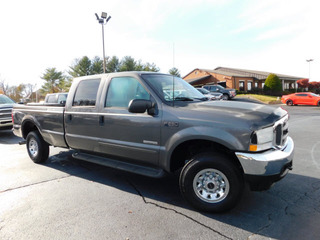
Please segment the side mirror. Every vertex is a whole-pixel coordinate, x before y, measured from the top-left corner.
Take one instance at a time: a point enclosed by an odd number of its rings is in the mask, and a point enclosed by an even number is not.
[[[155,114],[154,107],[155,104],[152,101],[143,99],[134,99],[130,101],[128,107],[128,111],[132,113],[143,113],[146,111],[148,111],[148,114],[153,115]]]
[[[64,106],[65,106],[66,102],[66,100],[62,100],[58,103],[60,104]]]

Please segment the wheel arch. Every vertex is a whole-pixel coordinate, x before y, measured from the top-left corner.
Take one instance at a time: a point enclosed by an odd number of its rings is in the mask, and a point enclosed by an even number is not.
[[[31,119],[25,119],[22,123],[21,128],[22,136],[25,140],[26,139],[28,134],[32,131],[35,131],[40,132],[39,128],[35,122]]]
[[[225,155],[230,162],[238,167],[243,172],[241,164],[235,155],[233,151],[232,151],[227,147],[221,144],[214,141],[202,139],[195,139],[189,140],[183,142],[176,146],[172,153],[170,157],[170,172],[173,172],[182,169],[194,155],[203,152],[213,152]]]

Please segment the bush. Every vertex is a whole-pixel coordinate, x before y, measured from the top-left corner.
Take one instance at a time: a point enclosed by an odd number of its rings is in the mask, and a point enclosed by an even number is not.
[[[264,92],[270,95],[280,95],[282,90],[282,85],[281,81],[277,75],[273,74],[269,74],[269,75],[265,81],[264,90]]]

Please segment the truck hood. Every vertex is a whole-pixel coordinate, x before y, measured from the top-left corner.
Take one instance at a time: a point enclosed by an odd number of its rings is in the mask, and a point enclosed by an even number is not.
[[[11,103],[7,103],[5,104],[0,104],[0,109],[13,108],[13,105],[15,105]]]
[[[236,101],[205,101],[207,102],[193,103],[189,104],[186,106],[192,116],[200,121],[202,120],[208,122],[208,120],[214,122],[221,124],[249,128],[252,130],[256,130],[264,127],[273,125],[275,122],[287,114],[285,110],[279,107],[278,108],[269,106],[268,105],[251,103]]]

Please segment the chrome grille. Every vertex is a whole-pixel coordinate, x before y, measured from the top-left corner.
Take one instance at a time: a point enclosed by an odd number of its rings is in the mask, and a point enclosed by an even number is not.
[[[286,115],[286,116],[276,122],[273,127],[274,129],[274,145],[279,148],[283,147],[285,144],[287,140],[288,134],[288,115]]]
[[[12,108],[2,108],[4,109],[0,109],[0,119],[6,119],[11,118],[11,116]]]

